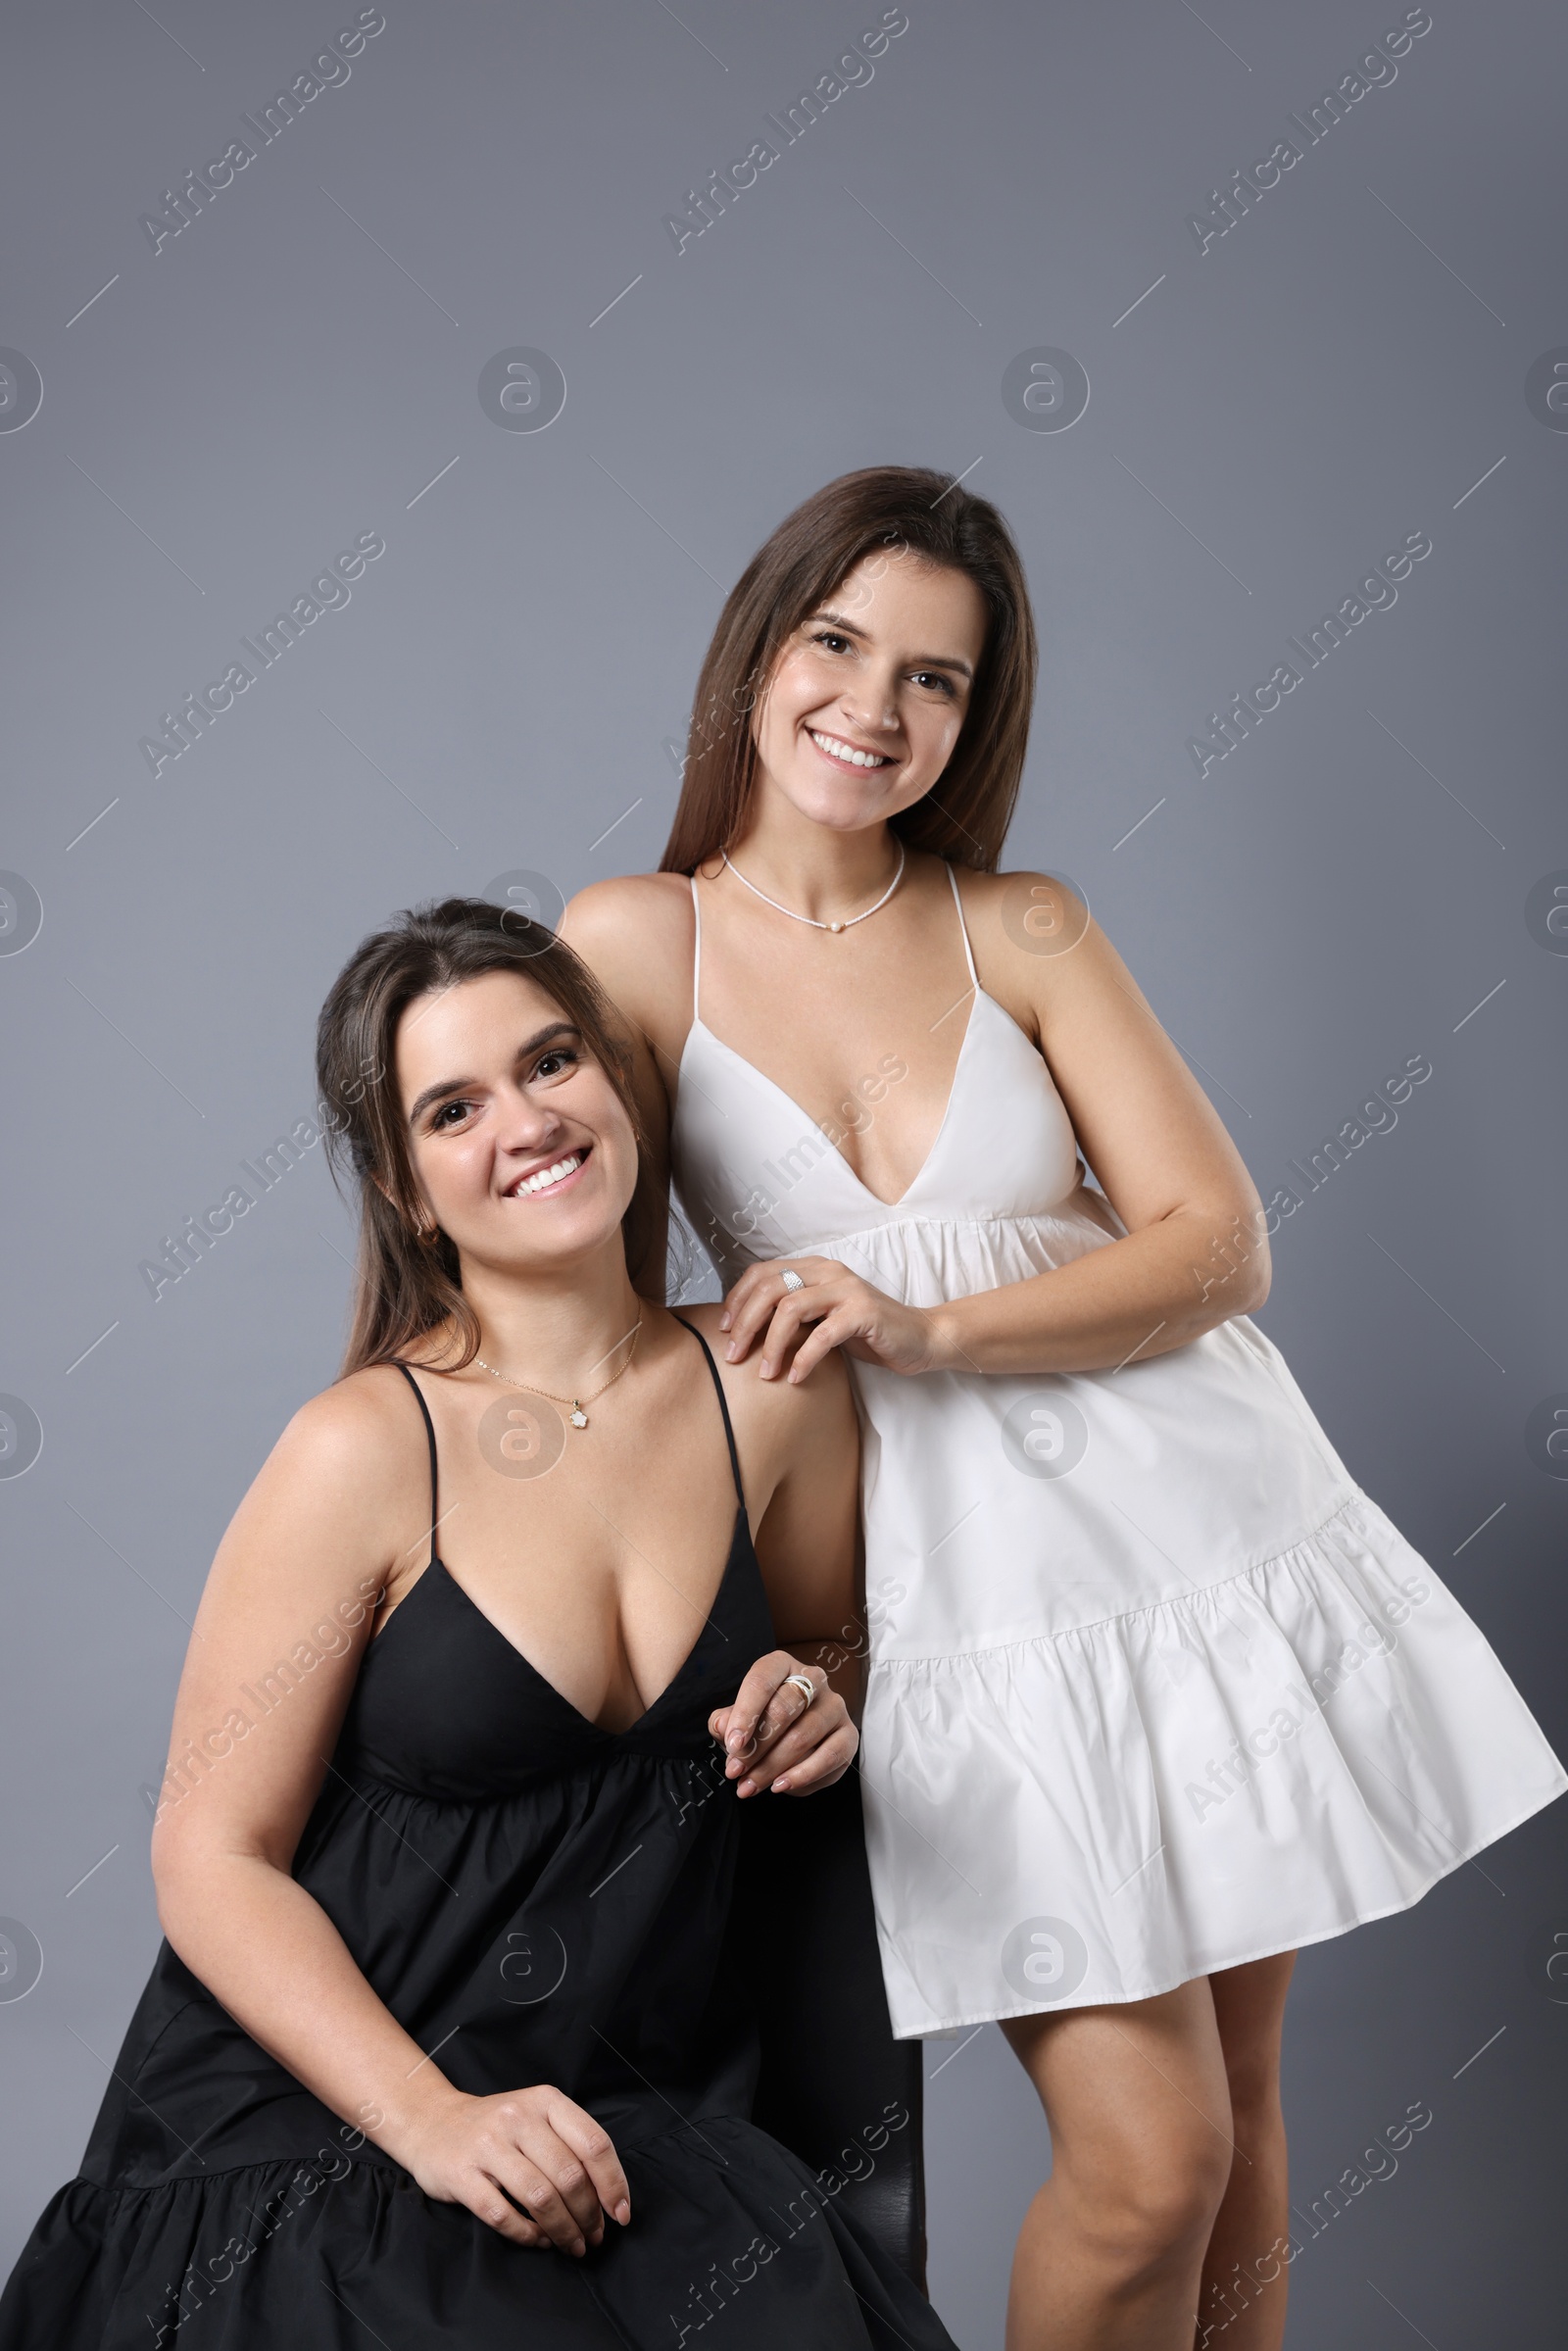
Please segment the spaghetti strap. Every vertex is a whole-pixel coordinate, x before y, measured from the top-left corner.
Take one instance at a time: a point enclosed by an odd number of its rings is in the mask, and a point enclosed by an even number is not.
[[[962,909],[960,897],[954,867],[951,862],[946,866],[958,917],[959,925],[970,981],[975,990],[979,990],[979,983]]]
[[[690,877],[694,918],[694,949],[692,1013],[694,1023],[700,1019],[700,974],[702,946],[700,906],[698,900],[697,877],[695,870]]]
[[[739,1506],[744,1509],[746,1504],[737,1448],[730,1416],[722,1386],[721,1379],[712,1355],[701,1333],[682,1316],[677,1315],[673,1318],[683,1323],[702,1347],[719,1403]]]
[[[401,1361],[393,1359],[413,1390],[423,1419],[427,1438],[430,1469],[430,1529],[431,1550],[428,1565],[436,1564],[435,1531],[438,1521],[438,1502],[437,1452],[435,1431],[425,1398],[409,1366]]]

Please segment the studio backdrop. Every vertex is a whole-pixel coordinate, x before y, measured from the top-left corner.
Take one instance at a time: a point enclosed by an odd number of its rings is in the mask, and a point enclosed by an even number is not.
[[[1455,1589],[1562,1749],[1568,1373],[1561,1221],[1568,869],[1559,701],[1568,391],[1561,156],[1568,20],[1540,0],[1312,0],[876,2],[352,0],[15,0],[5,26],[0,444],[9,594],[0,931],[7,1212],[0,1402],[5,1839],[0,1875],[1,2261],[74,2171],[158,1939],[147,1844],[177,1672],[216,1540],[282,1424],[339,1362],[352,1234],[325,1168],[311,1069],[316,1008],[347,952],[394,909],[450,892],[507,894],[548,916],[590,879],[657,864],[673,809],[697,667],[727,588],[781,515],[831,476],[881,461],[945,467],[1003,508],[1026,560],[1044,649],[1031,756],[1008,860],[1069,876],[1118,945],[1246,1155],[1273,1226],[1274,1290],[1263,1315],[1348,1464]],[[1298,2236],[1289,2342],[1304,2351],[1544,2346],[1557,2338],[1568,1916],[1561,1806],[1447,1877],[1416,1909],[1302,1955],[1284,2070]],[[933,2291],[958,2342],[994,2351],[1019,2218],[1050,2158],[1033,2094],[995,2027],[925,2048]]]

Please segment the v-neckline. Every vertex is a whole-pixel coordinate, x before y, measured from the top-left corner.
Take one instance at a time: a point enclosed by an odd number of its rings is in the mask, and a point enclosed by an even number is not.
[[[948,1131],[980,1000],[988,994],[976,981],[972,986],[970,1008],[942,1117],[923,1160],[907,1186],[894,1200],[885,1200],[865,1184],[839,1147],[828,1142],[819,1122],[812,1120],[798,1100],[760,1068],[715,1034],[698,1011],[693,1016],[678,1066],[679,1084],[684,1085],[687,1056],[693,1037],[700,1029],[708,1039],[788,1105],[816,1134],[821,1136],[826,1148],[866,1199],[885,1211],[892,1213],[906,1204],[927,1174]]]
[[[573,1716],[577,1723],[600,1739],[613,1741],[629,1738],[646,1725],[686,1675],[707,1633],[715,1627],[713,1621],[743,1549],[750,1547],[750,1529],[744,1502],[738,1502],[728,1553],[719,1581],[693,1642],[662,1689],[633,1721],[617,1731],[596,1722],[562,1691],[525,1653],[501,1630],[438,1556],[433,1555],[412,1589],[369,1645],[372,1649],[434,1571],[439,1571],[441,1578],[522,1668],[543,1689]]]

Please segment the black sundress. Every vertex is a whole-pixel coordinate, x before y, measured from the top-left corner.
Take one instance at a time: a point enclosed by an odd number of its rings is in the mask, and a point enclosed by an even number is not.
[[[547,2080],[595,2115],[612,2134],[629,2180],[633,2218],[580,2259],[510,2243],[461,2205],[439,2202],[269,2056],[164,1943],[129,2028],[79,2172],[45,2209],[0,2301],[0,2351],[372,2351],[462,2345],[466,2351],[674,2351],[697,2342],[761,2351],[953,2351],[951,2339],[910,2279],[845,2213],[832,2175],[818,2175],[749,2121],[758,2061],[745,1952],[727,1940],[742,1816],[706,1722],[775,1637],[741,1497],[723,1580],[704,1630],[668,1688],[625,1733],[600,1730],[545,1681],[450,1576],[436,1555],[366,1651],[333,1759],[292,1864],[381,1999],[459,2089],[485,2095]],[[739,1463],[716,1368],[706,1347],[740,1496]],[[434,1428],[418,1385],[404,1366],[426,1421],[436,1525]]]

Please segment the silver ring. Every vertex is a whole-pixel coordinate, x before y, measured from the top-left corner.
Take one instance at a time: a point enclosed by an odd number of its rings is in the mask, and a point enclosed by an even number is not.
[[[817,1693],[815,1685],[808,1676],[802,1674],[793,1674],[785,1678],[787,1684],[792,1684],[804,1692],[805,1705],[803,1712],[809,1707]]]
[[[786,1290],[792,1293],[802,1291],[807,1286],[804,1280],[793,1268],[786,1267],[781,1270],[780,1278]]]

